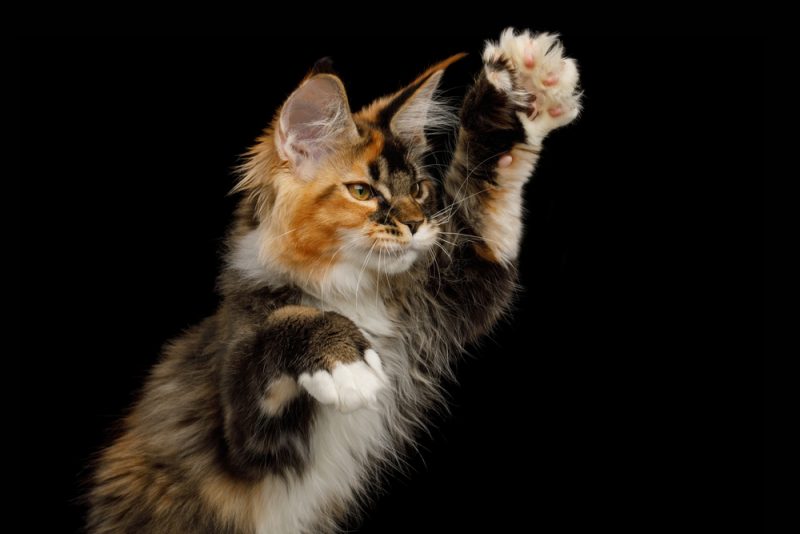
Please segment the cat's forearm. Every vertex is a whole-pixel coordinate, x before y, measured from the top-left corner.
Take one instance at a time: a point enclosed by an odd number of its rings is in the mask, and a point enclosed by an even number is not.
[[[516,262],[522,226],[522,186],[532,171],[536,153],[526,143],[524,129],[517,115],[518,105],[508,99],[490,84],[482,73],[466,96],[461,112],[461,125],[455,153],[443,185],[445,205],[442,229],[444,247],[431,271],[431,287],[446,310],[444,322],[455,325],[454,331],[459,342],[473,341],[491,329],[510,303],[517,280]],[[516,166],[500,166],[501,158],[518,153],[522,154]],[[526,168],[520,168],[527,161]]]
[[[541,139],[532,138],[527,135],[520,117],[525,111],[524,107],[491,84],[484,71],[467,95],[461,114],[461,126],[454,158],[445,179],[444,186],[454,238],[471,241],[481,256],[488,260],[506,264],[514,263],[518,255],[523,225],[522,215],[523,187],[533,172],[538,159]]]
[[[445,190],[455,223],[470,232],[484,256],[502,263],[513,263],[518,256],[523,226],[522,216],[523,188],[535,170],[544,139],[549,132],[574,120],[580,111],[580,94],[577,90],[578,74],[576,63],[572,59],[563,57],[563,47],[552,34],[533,35],[527,32],[518,35],[508,29],[497,42],[488,42],[483,54],[484,67],[477,80],[466,96],[461,113],[461,128],[453,161],[445,180]]]
[[[258,478],[267,472],[302,467],[307,451],[302,445],[309,430],[316,402],[332,404],[345,412],[375,401],[374,395],[381,385],[382,371],[364,336],[350,320],[339,314],[305,306],[287,305],[273,310],[260,325],[243,327],[243,332],[230,342],[221,373],[221,388],[225,438],[229,451],[229,463],[240,474]],[[352,385],[354,380],[361,384],[364,395],[352,398],[341,396],[343,386]],[[294,435],[298,439],[286,439]]]
[[[332,367],[335,363],[359,358],[367,347],[367,343],[350,321],[336,313],[323,313],[313,308],[289,305],[273,310],[258,327],[242,328],[245,332],[231,341],[224,362],[221,379],[225,438],[229,448],[229,459],[233,467],[241,473],[257,477],[272,469],[284,469],[288,466],[299,466],[304,460],[305,451],[297,445],[309,430],[314,400],[302,390],[297,380],[300,375]],[[287,439],[288,435],[297,435],[297,440]]]
[[[441,260],[448,265],[444,296],[445,302],[454,314],[462,319],[465,332],[470,323],[479,325],[478,335],[489,328],[510,302],[516,280],[516,268],[523,228],[523,188],[535,170],[543,140],[550,131],[572,121],[580,110],[580,95],[576,90],[578,76],[575,61],[562,57],[562,48],[553,35],[532,35],[527,32],[517,35],[510,30],[503,33],[499,42],[488,42],[483,55],[484,68],[467,94],[460,115],[461,125],[453,159],[444,179],[445,206],[443,210],[444,242],[449,243],[449,250],[443,250]],[[432,271],[433,284],[442,276]]]

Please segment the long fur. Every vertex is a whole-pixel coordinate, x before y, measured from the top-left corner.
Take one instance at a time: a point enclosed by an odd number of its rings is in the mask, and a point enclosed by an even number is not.
[[[302,84],[248,154],[235,193],[242,195],[227,244],[226,265],[220,277],[221,306],[217,313],[172,343],[148,379],[141,397],[124,423],[120,437],[101,454],[94,478],[88,526],[91,532],[189,532],[282,533],[335,531],[345,518],[357,515],[385,470],[401,468],[404,453],[432,410],[445,406],[441,383],[453,377],[453,364],[466,345],[485,335],[508,310],[517,284],[516,262],[522,231],[522,188],[535,168],[546,133],[575,119],[579,110],[576,69],[553,36],[507,31],[484,51],[485,67],[466,97],[460,113],[457,146],[442,185],[435,188],[422,163],[426,127],[448,125],[448,112],[434,97],[443,69],[460,55],[434,66],[407,87],[351,116],[343,90],[326,78],[309,97]],[[367,199],[357,199],[347,191],[354,180],[374,193]],[[304,84],[315,83],[315,76],[333,76],[313,72]],[[302,147],[286,145],[302,138]]]

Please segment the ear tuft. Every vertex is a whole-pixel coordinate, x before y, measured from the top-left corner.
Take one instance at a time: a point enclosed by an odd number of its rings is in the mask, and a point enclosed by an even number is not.
[[[415,151],[424,152],[427,148],[426,131],[442,131],[453,127],[457,121],[457,117],[453,109],[443,101],[436,98],[436,92],[445,70],[448,66],[462,58],[466,54],[456,54],[432,67],[426,71],[407,88],[399,93],[396,98],[403,99],[392,116],[389,124],[392,132],[411,146]]]
[[[443,75],[443,71],[439,71],[429,77],[426,81],[403,105],[393,116],[390,123],[390,128],[393,133],[413,147],[418,147],[424,150],[426,146],[425,130],[440,127],[450,123],[449,114],[441,102],[437,102],[434,98],[437,87]]]
[[[290,162],[301,177],[310,178],[317,165],[343,144],[357,136],[356,128],[352,118],[344,87],[338,78],[329,74],[318,74],[307,79],[292,94],[281,109],[276,130],[276,144],[280,158]]]
[[[335,74],[333,66],[333,62],[332,57],[326,56],[317,60],[313,66],[311,70],[311,75],[322,74]]]

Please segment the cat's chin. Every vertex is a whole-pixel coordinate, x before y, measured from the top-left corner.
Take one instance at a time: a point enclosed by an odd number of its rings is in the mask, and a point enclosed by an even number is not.
[[[419,256],[418,251],[409,248],[408,250],[399,255],[395,255],[389,258],[384,258],[378,262],[377,269],[379,273],[398,274],[407,271],[412,266]]]
[[[419,257],[420,251],[413,247],[407,246],[408,247],[386,249],[368,254],[367,258],[358,262],[359,266],[363,266],[367,269],[380,275],[387,274],[398,274],[409,270]]]

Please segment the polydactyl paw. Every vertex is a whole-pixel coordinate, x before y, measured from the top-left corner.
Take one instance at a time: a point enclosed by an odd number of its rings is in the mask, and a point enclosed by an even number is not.
[[[374,350],[368,349],[364,352],[363,359],[354,362],[346,363],[339,362],[333,365],[330,371],[323,369],[310,373],[302,373],[298,379],[298,383],[313,397],[322,404],[334,406],[340,411],[346,413],[363,408],[377,409],[379,392],[387,385],[388,379],[383,370],[379,356]]]
[[[499,91],[504,93],[521,106],[528,109],[527,118],[538,134],[543,135],[551,130],[567,124],[576,118],[580,110],[580,93],[577,89],[579,78],[576,62],[564,56],[563,46],[556,36],[551,34],[532,34],[526,30],[519,34],[510,28],[502,33],[499,42],[487,42],[483,55],[487,80]]]

